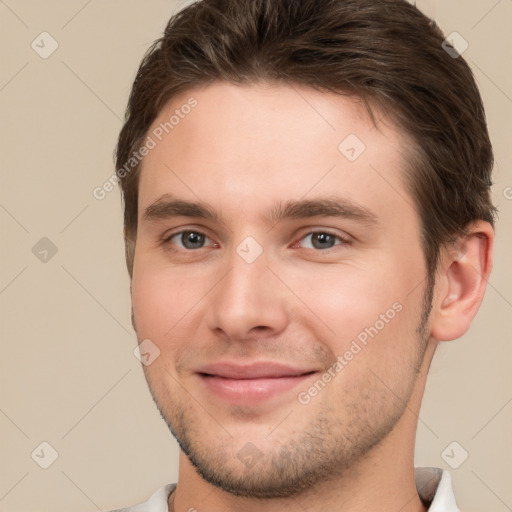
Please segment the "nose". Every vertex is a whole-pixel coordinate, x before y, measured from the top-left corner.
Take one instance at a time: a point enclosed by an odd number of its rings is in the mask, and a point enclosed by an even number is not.
[[[247,263],[235,253],[229,260],[229,270],[217,284],[212,291],[207,316],[207,323],[210,329],[218,335],[222,335],[233,341],[241,342],[266,338],[270,338],[277,335],[285,329],[289,320],[286,304],[286,294],[283,285],[267,267],[266,259],[262,256],[252,263]]]

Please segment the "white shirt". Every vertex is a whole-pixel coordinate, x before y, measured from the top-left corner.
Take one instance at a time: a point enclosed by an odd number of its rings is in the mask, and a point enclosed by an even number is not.
[[[425,503],[430,504],[428,512],[460,512],[455,500],[450,474],[446,471],[438,468],[415,468],[415,478],[419,496]],[[111,512],[168,512],[168,498],[170,494],[175,488],[177,484],[168,484],[158,489],[146,502],[135,506],[116,510]]]

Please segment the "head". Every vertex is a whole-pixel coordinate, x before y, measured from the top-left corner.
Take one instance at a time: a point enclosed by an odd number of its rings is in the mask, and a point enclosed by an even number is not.
[[[480,253],[489,254],[494,210],[490,198],[492,155],[482,103],[469,67],[461,57],[453,59],[442,49],[443,33],[414,7],[403,0],[239,0],[213,0],[194,3],[170,19],[163,36],[147,52],[136,76],[117,149],[117,167],[123,194],[126,256],[132,284],[134,323],[139,340],[151,339],[162,355],[144,370],[156,403],[189,459],[205,479],[233,493],[264,497],[292,495],[338,469],[341,473],[372,453],[394,430],[417,391],[418,375],[429,366],[424,356],[431,340],[456,338],[466,330],[482,296],[491,258],[484,259],[479,278],[465,277]],[[241,384],[232,372],[288,372],[283,392],[251,391],[242,398],[228,386]],[[254,468],[243,464],[245,452],[258,461]],[[471,259],[461,272],[463,257]]]

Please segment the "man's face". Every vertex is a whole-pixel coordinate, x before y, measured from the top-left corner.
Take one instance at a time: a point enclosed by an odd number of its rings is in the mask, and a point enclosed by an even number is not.
[[[162,111],[148,133],[157,144],[144,159],[140,180],[139,215],[132,287],[134,319],[139,341],[150,339],[161,354],[144,369],[153,397],[185,453],[205,479],[235,494],[265,497],[292,495],[329,474],[343,472],[371,451],[400,420],[412,392],[426,343],[420,324],[425,288],[425,264],[420,242],[420,221],[404,185],[406,138],[388,122],[375,128],[361,104],[354,99],[297,86],[238,86],[218,83],[175,97]],[[163,137],[161,125],[177,114],[169,133]],[[182,108],[192,96],[198,102],[194,108]]]

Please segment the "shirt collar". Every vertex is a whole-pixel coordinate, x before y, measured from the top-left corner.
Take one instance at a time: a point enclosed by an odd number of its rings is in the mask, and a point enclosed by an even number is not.
[[[450,474],[446,471],[439,468],[426,467],[428,468],[415,468],[415,480],[418,493],[422,501],[428,507],[428,512],[460,512],[455,500]],[[167,504],[169,495],[175,488],[177,484],[167,484],[156,491],[148,501],[137,506],[119,511],[140,512],[168,512]]]
[[[450,474],[446,471],[439,468],[426,467],[428,468],[415,468],[415,474],[416,486],[420,497],[423,503],[429,507],[428,512],[460,512],[454,496],[451,478]]]

